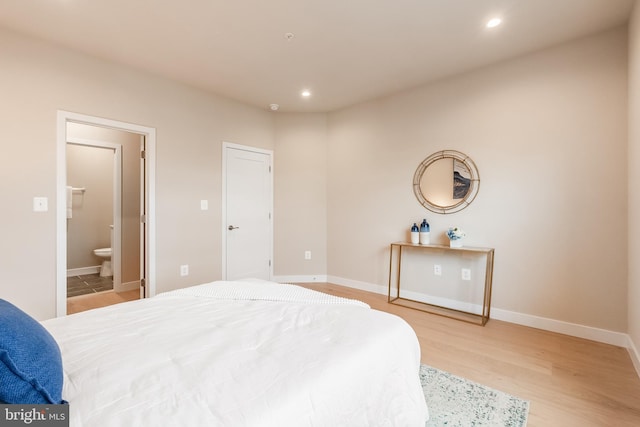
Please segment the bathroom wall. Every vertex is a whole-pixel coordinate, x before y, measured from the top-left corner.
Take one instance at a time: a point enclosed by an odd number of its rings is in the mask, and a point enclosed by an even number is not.
[[[121,247],[121,283],[135,282],[140,279],[140,158],[141,136],[134,133],[74,123],[69,123],[67,129],[68,138],[79,138],[87,140],[108,142],[122,145],[122,184],[121,188],[122,212]],[[96,247],[109,247],[109,226],[106,230],[106,240],[103,246],[95,246],[90,252],[91,257],[98,260],[92,252]],[[112,216],[110,216],[108,225],[113,224]],[[86,229],[84,233],[91,234],[92,230]],[[74,145],[67,144],[67,151]],[[68,247],[73,245],[68,241]],[[66,167],[69,171],[69,163]]]
[[[67,184],[76,187],[83,187],[87,190],[83,193],[74,192],[72,200],[72,218],[67,220],[67,270],[96,266],[100,265],[101,261],[93,253],[93,249],[109,247],[109,226],[112,222],[113,212],[113,176],[114,150],[102,148],[68,144],[67,149]]]

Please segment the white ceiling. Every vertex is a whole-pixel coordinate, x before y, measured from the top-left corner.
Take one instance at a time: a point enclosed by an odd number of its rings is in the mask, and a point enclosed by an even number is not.
[[[45,39],[93,55],[133,66],[265,109],[273,102],[281,105],[280,111],[320,112],[329,111],[417,86],[426,82],[625,24],[635,0],[0,0],[0,26]],[[504,24],[490,31],[483,26],[493,15],[502,17]],[[304,100],[300,95],[301,89],[310,89],[312,96]],[[290,41],[284,35],[289,32],[295,35]]]

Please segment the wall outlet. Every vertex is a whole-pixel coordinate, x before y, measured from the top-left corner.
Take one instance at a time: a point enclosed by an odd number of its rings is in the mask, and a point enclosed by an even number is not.
[[[189,272],[189,265],[181,265],[180,268],[180,275],[183,276],[188,276]]]
[[[462,280],[469,281],[471,280],[471,270],[466,268],[463,268],[461,271],[461,276]]]
[[[208,200],[201,200],[200,202],[200,206],[201,210],[205,211],[209,209],[208,204]]]
[[[47,212],[48,210],[48,198],[46,197],[34,197],[33,200],[33,211],[36,212]]]
[[[442,269],[441,265],[437,264],[435,264],[434,267],[434,275],[439,276],[443,275],[442,274]]]
[[[305,260],[311,260],[311,251],[306,250],[304,254]]]

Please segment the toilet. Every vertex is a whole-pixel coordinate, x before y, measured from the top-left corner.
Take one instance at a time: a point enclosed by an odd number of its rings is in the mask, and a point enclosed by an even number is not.
[[[94,254],[103,260],[100,270],[100,277],[108,277],[113,275],[111,266],[111,262],[112,248],[100,248],[93,250]]]
[[[103,260],[100,270],[100,277],[106,277],[113,276],[111,260],[112,252],[112,247],[106,248],[98,248],[93,251],[94,255],[95,255]],[[110,225],[110,245],[112,245],[113,237],[113,225]]]

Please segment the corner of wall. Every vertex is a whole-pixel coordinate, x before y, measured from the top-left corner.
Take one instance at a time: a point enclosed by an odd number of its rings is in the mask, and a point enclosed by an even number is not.
[[[637,374],[640,378],[640,353],[635,345],[630,335],[628,338],[627,348],[631,359],[636,371]]]
[[[640,210],[640,197],[638,196],[640,188],[637,183],[640,176],[637,171],[637,166],[640,162],[640,126],[635,118],[640,110],[640,3],[636,2],[630,17],[628,28],[628,157],[628,226],[628,279],[627,316],[628,342],[627,347],[636,371],[640,375],[640,329],[640,267],[637,262],[640,252],[640,226],[635,220]]]

